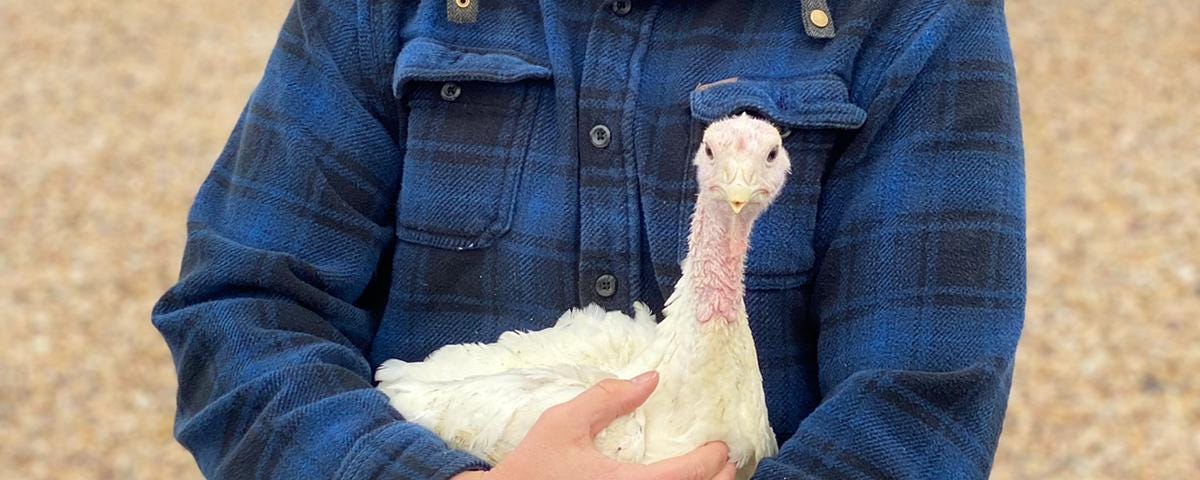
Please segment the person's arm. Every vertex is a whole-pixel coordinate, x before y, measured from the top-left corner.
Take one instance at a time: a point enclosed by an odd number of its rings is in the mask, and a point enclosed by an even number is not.
[[[393,238],[393,204],[397,192],[401,160],[388,76],[388,39],[375,37],[399,31],[400,16],[388,2],[297,0],[287,18],[261,82],[250,99],[223,153],[199,192],[189,216],[187,242],[180,279],[155,306],[153,321],[171,348],[179,380],[175,436],[193,455],[207,478],[447,478],[465,470],[487,468],[485,463],[465,453],[450,450],[431,432],[402,420],[383,394],[372,388],[372,369],[364,356],[378,321],[368,304],[378,303],[372,281]]]
[[[1001,2],[949,2],[922,24],[883,77],[881,92],[869,106],[868,121],[836,161],[824,183],[815,245],[818,253],[810,312],[819,329],[818,360],[822,402],[783,445],[779,455],[762,463],[755,478],[933,478],[958,479],[985,478],[990,470],[1005,411],[1016,347],[1024,317],[1024,173],[1015,78]]]

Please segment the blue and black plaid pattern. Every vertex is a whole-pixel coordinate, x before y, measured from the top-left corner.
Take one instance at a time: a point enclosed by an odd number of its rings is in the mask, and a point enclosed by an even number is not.
[[[296,0],[264,75],[192,208],[181,279],[157,304],[153,319],[173,351],[180,382],[176,436],[195,456],[205,476],[217,478],[446,478],[487,464],[447,447],[431,433],[403,420],[371,386],[372,370],[387,358],[418,360],[443,344],[494,340],[503,330],[547,328],[565,309],[589,303],[626,311],[638,299],[659,310],[678,277],[696,187],[690,160],[707,122],[745,110],[769,119],[782,129],[794,172],[779,199],[755,226],[747,268],[747,303],[765,382],[770,420],[783,446],[778,457],[763,462],[756,478],[983,478],[989,471],[1005,408],[1024,303],[1024,217],[1023,166],[1012,61],[1000,1],[828,1],[837,30],[831,39],[808,36],[799,2],[636,1],[627,13],[611,2],[479,2],[474,24],[449,21],[446,2]],[[616,277],[616,292],[607,297],[594,286],[601,274]],[[593,146],[592,130],[602,124],[610,135]]]

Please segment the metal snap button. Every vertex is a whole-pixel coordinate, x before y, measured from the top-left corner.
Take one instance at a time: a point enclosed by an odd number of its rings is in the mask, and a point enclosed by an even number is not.
[[[823,28],[829,25],[830,21],[828,13],[820,9],[813,9],[809,15],[810,22],[815,26],[819,28]]]
[[[442,85],[441,92],[440,92],[443,99],[447,101],[454,101],[461,95],[461,89],[459,85],[453,82],[449,82]]]
[[[615,14],[619,16],[623,16],[627,14],[631,11],[632,5],[631,0],[615,0],[611,6],[612,10]]]
[[[606,148],[609,144],[611,140],[611,133],[608,127],[602,124],[593,126],[590,132],[590,139],[593,146],[597,148]]]
[[[471,0],[455,0],[455,4],[460,8],[464,9],[469,7],[471,3]]]
[[[617,287],[617,281],[616,277],[610,274],[603,274],[596,279],[594,286],[595,291],[601,298],[610,298],[616,293]]]

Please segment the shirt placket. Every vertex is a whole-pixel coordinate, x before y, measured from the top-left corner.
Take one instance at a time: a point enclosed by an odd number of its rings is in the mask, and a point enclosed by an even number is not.
[[[638,43],[644,41],[639,33],[649,16],[645,8],[629,0],[606,0],[594,12],[586,46],[580,80],[577,134],[580,156],[579,176],[580,250],[578,277],[580,305],[595,303],[607,309],[627,309],[640,294],[639,275],[640,257],[638,224],[640,216],[637,198],[637,183],[630,147],[628,127],[632,119],[628,100],[632,98],[631,74],[637,67]]]

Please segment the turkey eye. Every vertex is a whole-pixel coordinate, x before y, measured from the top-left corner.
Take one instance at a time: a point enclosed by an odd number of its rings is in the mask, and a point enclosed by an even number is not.
[[[709,146],[705,145],[705,152],[707,156],[711,159],[712,159],[714,154]]]
[[[778,153],[778,147],[774,147],[769,153],[767,157],[767,162],[769,163],[773,162],[776,158]]]

